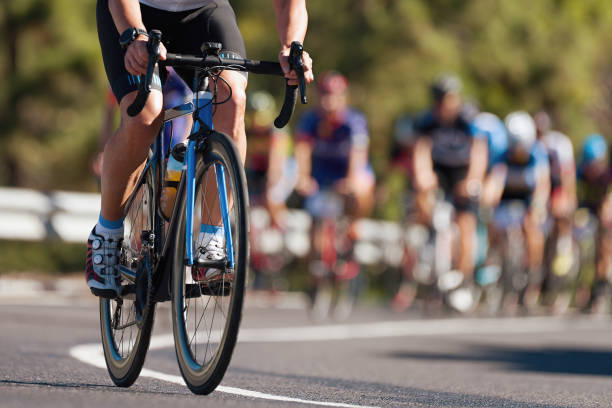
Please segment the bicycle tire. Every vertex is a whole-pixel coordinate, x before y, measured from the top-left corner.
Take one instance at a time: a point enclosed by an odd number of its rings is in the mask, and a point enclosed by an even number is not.
[[[99,304],[101,333],[105,359],[108,372],[115,385],[122,387],[130,387],[138,377],[143,366],[148,349],[155,315],[155,303],[147,304],[139,319],[136,310],[136,293],[131,301],[129,297],[113,299],[101,299]],[[120,263],[124,266],[129,258],[131,268],[135,266],[140,270],[146,270],[149,274],[147,294],[150,303],[151,289],[151,257],[147,250],[142,247],[141,232],[147,230],[153,230],[154,224],[155,205],[153,172],[148,168],[129,199],[125,211],[125,229]],[[114,322],[117,318],[117,310],[119,306],[119,326],[132,324],[122,329],[120,336]],[[126,329],[129,330],[127,352],[123,344]],[[124,309],[129,313],[127,319],[122,320]],[[137,257],[134,261],[133,256]]]
[[[198,197],[205,194],[208,187],[207,174],[215,168],[214,164],[221,164],[225,169],[232,198],[231,215],[232,240],[234,249],[234,259],[233,282],[225,282],[225,273],[217,291],[208,289],[208,295],[204,294],[201,283],[194,283],[190,267],[185,265],[186,251],[186,216],[185,193],[182,198],[180,209],[174,255],[172,297],[172,317],[176,356],[181,373],[189,389],[196,394],[209,394],[219,385],[229,364],[237,339],[242,311],[249,251],[248,194],[244,169],[236,147],[232,140],[223,134],[215,132],[206,137],[204,152],[197,153],[195,175],[196,209],[209,204],[206,200],[198,201]],[[198,334],[202,320],[212,299],[213,316],[203,320],[210,327],[204,334],[208,333],[208,337],[205,341],[204,358],[198,361]],[[216,308],[224,312],[223,303],[226,303],[224,323],[217,320],[218,329],[214,329]],[[202,301],[202,316],[197,320],[197,304]],[[197,214],[198,210],[194,210],[194,225],[199,226]],[[191,309],[195,309],[195,318],[192,326],[190,314]],[[187,291],[188,287],[195,288],[195,295],[193,290]],[[218,344],[213,343],[216,335],[218,339]],[[210,359],[206,358],[211,347]],[[193,334],[189,331],[193,326]]]

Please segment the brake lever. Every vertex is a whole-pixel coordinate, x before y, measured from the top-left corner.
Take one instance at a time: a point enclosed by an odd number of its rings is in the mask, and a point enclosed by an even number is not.
[[[303,55],[303,46],[299,41],[294,41],[291,45],[289,57],[288,56],[290,68],[296,72],[298,79],[300,96],[302,104],[307,104],[306,89],[306,85],[302,55]]]
[[[161,41],[161,32],[158,30],[152,30],[149,34],[149,39],[147,43],[147,49],[149,52],[149,60],[146,72],[140,83],[137,95],[135,99],[130,106],[128,106],[127,112],[130,117],[134,117],[140,113],[144,107],[151,91],[151,87],[155,66],[159,58],[159,45]]]
[[[150,56],[150,61],[147,68],[145,83],[147,93],[150,92],[151,88],[152,79],[155,67],[159,59],[160,51],[161,31],[157,30],[152,30],[149,34],[149,40],[147,44],[148,51]]]

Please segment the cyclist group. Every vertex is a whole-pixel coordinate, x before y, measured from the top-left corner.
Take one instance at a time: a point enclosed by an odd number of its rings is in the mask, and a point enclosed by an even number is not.
[[[611,261],[612,233],[609,187],[611,174],[607,143],[600,134],[589,135],[584,141],[575,163],[573,145],[567,136],[551,128],[551,119],[543,110],[532,116],[524,111],[511,112],[504,120],[489,112],[481,112],[472,104],[462,100],[460,79],[448,74],[437,79],[431,86],[433,106],[423,114],[413,117],[403,117],[397,121],[393,163],[410,183],[408,223],[424,225],[432,234],[437,200],[445,200],[452,204],[456,233],[451,250],[449,274],[453,279],[438,279],[438,287],[448,299],[464,299],[456,305],[451,301],[448,305],[460,311],[473,310],[484,286],[492,284],[491,277],[477,272],[490,264],[496,250],[502,251],[506,231],[514,225],[521,233],[510,237],[526,254],[519,262],[525,276],[514,278],[515,296],[507,298],[504,307],[522,307],[530,309],[541,303],[549,303],[556,311],[565,310],[569,302],[567,286],[576,292],[576,305],[596,311],[608,294]],[[318,79],[319,107],[304,114],[296,126],[294,153],[298,166],[275,166],[293,169],[281,177],[275,171],[270,173],[267,197],[279,183],[284,185],[284,194],[268,201],[278,210],[279,198],[287,199],[292,187],[303,196],[314,198],[320,190],[332,189],[351,198],[355,203],[350,214],[352,218],[369,215],[373,206],[375,181],[368,159],[368,132],[366,118],[346,104],[348,82],[340,73],[326,72]],[[556,290],[555,279],[570,275],[570,269],[579,269],[581,261],[575,229],[575,215],[585,211],[597,225],[596,233],[590,237],[596,244],[594,273],[568,283],[569,277],[564,282],[563,300],[550,300],[548,294]],[[484,224],[487,234],[484,259],[477,260],[482,244],[477,232],[478,224]],[[290,160],[289,143],[284,143],[284,155],[275,155],[270,148],[268,156]],[[303,207],[316,218],[318,210],[307,198]],[[503,259],[496,259],[500,270],[504,269]],[[519,253],[508,253],[506,257],[517,257]],[[272,219],[281,219],[277,213]]]
[[[470,103],[462,101],[460,80],[453,75],[438,78],[431,87],[434,107],[417,119],[401,118],[396,130],[397,148],[394,156],[396,167],[411,178],[415,216],[410,219],[432,229],[436,197],[450,201],[455,209],[458,235],[449,275],[455,271],[454,279],[439,279],[438,284],[451,300],[454,293],[461,302],[449,305],[461,311],[473,310],[484,287],[491,284],[491,276],[481,272],[492,262],[496,252],[502,252],[502,259],[497,261],[501,273],[508,273],[505,263],[517,262],[524,276],[511,276],[509,285],[515,287],[515,296],[505,300],[512,305],[530,309],[540,303],[551,305],[554,311],[565,310],[573,294],[566,291],[576,290],[576,305],[592,311],[600,310],[608,293],[610,270],[610,168],[607,142],[600,134],[589,135],[583,142],[576,167],[572,143],[566,135],[551,129],[551,119],[543,110],[532,116],[524,111],[511,112],[502,120],[492,113],[479,111]],[[590,220],[597,223],[596,233],[591,238],[596,242],[595,273],[581,280],[569,277],[571,269],[577,276],[582,265],[577,247],[574,220],[578,207],[588,212]],[[476,233],[477,223],[484,223],[487,234],[484,259],[476,260],[483,244]],[[549,294],[558,290],[559,277],[565,277],[563,302]],[[503,256],[507,239],[518,241],[511,251]],[[507,235],[514,225],[519,234]],[[525,252],[518,252],[516,244]]]
[[[396,164],[410,182],[414,205],[410,219],[432,230],[437,199],[451,202],[458,232],[449,270],[457,278],[444,280],[445,293],[469,293],[471,300],[480,283],[477,267],[477,227],[483,217],[488,227],[490,247],[498,245],[509,222],[518,222],[524,239],[526,275],[516,302],[528,307],[536,303],[551,271],[565,269],[567,254],[559,245],[572,237],[574,212],[579,208],[586,208],[598,221],[596,267],[593,282],[582,283],[583,294],[588,292],[588,307],[595,309],[607,293],[612,257],[612,207],[608,192],[610,177],[607,142],[600,134],[587,137],[575,165],[572,145],[567,136],[551,129],[548,115],[541,111],[533,117],[522,110],[509,114],[504,121],[462,100],[460,80],[452,75],[440,77],[432,86],[433,108],[415,118],[401,118]],[[167,51],[197,54],[204,42],[221,42],[225,56],[243,57],[247,54],[229,0],[99,0],[97,7],[98,31],[106,73],[121,114],[121,124],[105,145],[101,175],[102,202],[100,218],[88,241],[87,280],[93,294],[104,297],[116,297],[118,289],[117,256],[123,231],[122,208],[161,123],[162,101],[161,87],[169,73],[157,71],[151,96],[141,115],[129,117],[126,110],[135,97],[140,75],[147,71],[147,29],[162,29],[161,60]],[[284,227],[285,202],[293,190],[304,198],[305,208],[316,214],[321,193],[331,190],[345,198],[352,218],[369,216],[375,204],[375,179],[368,155],[369,133],[366,117],[348,105],[348,80],[336,71],[321,74],[318,81],[318,108],[305,113],[296,125],[294,145],[285,133],[274,131],[269,123],[274,100],[263,92],[246,96],[247,76],[229,69],[221,74],[225,85],[215,89],[218,99],[227,103],[217,105],[214,120],[215,128],[233,138],[246,165],[253,202],[266,206],[275,225]],[[287,62],[291,42],[304,40],[307,22],[305,0],[274,0],[281,50],[278,57],[288,80],[294,83],[296,77]],[[224,233],[219,219],[200,227],[201,256],[210,260],[224,258]],[[206,281],[219,272],[211,270],[197,271],[193,280]],[[304,53],[305,80],[312,82],[312,60]],[[523,209],[519,221],[515,221],[511,203],[520,202]],[[173,80],[189,80],[179,68]]]

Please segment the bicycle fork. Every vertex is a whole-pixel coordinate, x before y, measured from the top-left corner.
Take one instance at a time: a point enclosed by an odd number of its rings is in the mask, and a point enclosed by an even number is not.
[[[194,262],[194,248],[193,239],[194,229],[195,189],[196,177],[195,173],[196,159],[196,140],[190,139],[188,143],[185,160],[186,160],[187,175],[186,186],[187,190],[186,205],[186,255],[187,266],[193,266]],[[233,243],[231,229],[231,223],[229,217],[229,208],[224,166],[219,163],[215,163],[214,168],[216,176],[216,183],[226,243],[227,260],[229,268],[234,268],[234,262]],[[191,134],[192,136],[200,130],[200,120],[211,130],[213,129],[212,112],[212,94],[207,91],[199,91],[194,99],[196,112],[198,112],[198,118],[194,122]]]

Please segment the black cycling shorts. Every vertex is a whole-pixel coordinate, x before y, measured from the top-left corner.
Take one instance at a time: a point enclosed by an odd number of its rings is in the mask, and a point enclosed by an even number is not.
[[[218,42],[222,44],[223,52],[231,55],[235,58],[246,58],[246,52],[244,42],[238,27],[235,14],[228,0],[212,0],[209,4],[199,9],[177,12],[166,11],[140,4],[142,19],[147,30],[156,29],[162,31],[162,41],[170,53],[201,54],[201,47],[206,42]],[[125,53],[119,43],[120,34],[117,30],[109,10],[108,0],[98,0],[96,14],[98,33],[106,74],[114,94],[118,102],[127,94],[138,89],[139,80],[127,72],[124,62]],[[176,68],[176,71],[191,88],[193,81],[193,70]],[[160,89],[161,81],[153,80],[153,88]]]
[[[456,194],[456,186],[467,177],[468,167],[453,167],[436,164],[434,164],[434,171],[436,174],[438,181],[439,188],[443,190],[446,198],[452,201],[453,204],[457,211],[462,212],[478,213],[478,199],[461,197]]]

